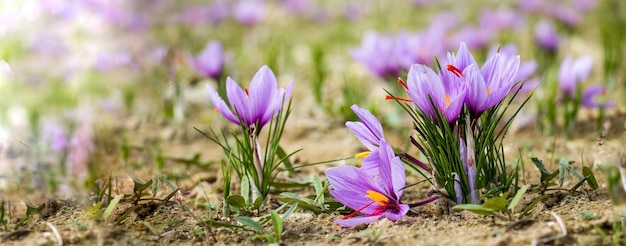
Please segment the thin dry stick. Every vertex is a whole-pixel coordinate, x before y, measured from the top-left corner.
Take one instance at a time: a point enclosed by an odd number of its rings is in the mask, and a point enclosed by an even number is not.
[[[57,245],[59,246],[63,246],[63,241],[61,236],[59,232],[55,226],[51,223],[50,222],[46,222],[46,224],[52,231],[55,236],[57,241]]]
[[[561,229],[562,233],[557,235],[552,236],[543,238],[536,238],[532,240],[532,246],[536,246],[539,242],[543,243],[547,243],[567,236],[568,235],[566,227],[561,218],[554,212],[550,212],[552,216],[556,219]]]

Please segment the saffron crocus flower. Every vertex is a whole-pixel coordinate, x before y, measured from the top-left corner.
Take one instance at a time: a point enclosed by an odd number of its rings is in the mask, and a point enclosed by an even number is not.
[[[536,43],[543,49],[550,52],[554,52],[559,48],[560,39],[558,34],[552,22],[547,21],[543,20],[536,24],[534,31],[535,39]]]
[[[605,89],[604,86],[597,84],[588,86],[584,89],[582,94],[581,105],[588,108],[610,108],[614,106],[614,103],[611,101],[601,101],[597,98],[601,95],[605,93]]]
[[[348,165],[330,168],[325,172],[332,188],[329,192],[340,202],[356,211],[334,222],[344,227],[352,227],[361,224],[369,224],[383,217],[393,221],[399,220],[409,211],[409,205],[400,203],[404,188],[406,184],[406,179],[404,166],[399,157],[395,156],[391,147],[385,140],[382,140],[379,148],[369,156],[376,155],[378,158],[366,158],[369,160],[364,160],[364,165],[370,165],[365,162],[376,159],[377,163],[371,163],[371,166],[377,167],[371,172],[367,172],[363,169]],[[364,215],[361,216],[355,216],[360,213]]]
[[[471,117],[474,119],[478,118],[483,112],[493,107],[502,101],[510,91],[515,82],[515,77],[519,68],[520,59],[519,56],[511,57],[506,57],[500,54],[496,54],[488,59],[479,73],[477,66],[474,65],[467,68],[462,76],[465,77],[468,84],[468,89],[466,101],[466,105],[470,112]]]
[[[252,128],[253,126],[256,133],[260,132],[261,128],[277,115],[282,108],[284,102],[288,101],[291,95],[294,83],[292,81],[286,89],[281,88],[277,88],[277,82],[274,74],[268,66],[264,65],[254,76],[250,84],[250,88],[241,88],[235,81],[228,77],[226,81],[226,90],[230,108],[212,87],[208,87],[211,101],[218,111],[227,119],[237,124],[244,124],[244,127]]]
[[[411,66],[408,74],[406,90],[413,103],[433,121],[437,121],[437,115],[433,104],[447,121],[447,123],[453,123],[459,117],[466,95],[466,86],[461,80],[453,76],[448,79],[443,79],[430,68],[420,64],[416,64]]]
[[[567,55],[564,59],[559,68],[558,77],[559,87],[561,91],[571,98],[575,98],[578,85],[588,78],[591,72],[592,66],[592,61],[590,57],[582,57],[574,60],[571,56]]]
[[[265,14],[265,2],[261,0],[241,0],[234,5],[232,12],[232,16],[240,23],[244,25],[251,26],[256,24],[260,22],[264,18]]]
[[[382,125],[375,116],[365,109],[361,108],[356,105],[352,105],[351,108],[361,121],[362,122],[346,122],[346,127],[348,127],[362,144],[366,146],[371,152],[379,148],[380,141],[384,139],[384,135]]]
[[[206,77],[215,79],[219,79],[221,75],[223,68],[224,58],[224,54],[222,45],[217,41],[208,41],[203,50],[195,57],[187,56],[186,61],[191,68],[199,74]]]
[[[519,68],[517,74],[514,79],[515,83],[522,81],[525,83],[514,84],[512,91],[517,91],[521,85],[520,93],[527,93],[533,90],[539,83],[539,79],[535,78],[531,79],[530,78],[535,71],[537,67],[537,63],[534,61],[526,61],[524,62],[520,62]],[[502,46],[493,46],[489,53],[488,57],[494,56],[498,53],[508,58],[512,57],[517,56],[518,52],[517,47],[513,43]]]
[[[391,77],[397,77],[402,69],[402,57],[410,54],[400,54],[399,50],[401,50],[398,39],[390,35],[382,35],[371,31],[366,33],[363,37],[361,46],[350,51],[353,58],[368,68],[371,73],[383,79]]]

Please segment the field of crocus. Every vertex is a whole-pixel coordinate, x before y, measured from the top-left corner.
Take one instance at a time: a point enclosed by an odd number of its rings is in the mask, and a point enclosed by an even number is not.
[[[516,245],[622,245],[626,243],[626,33],[626,2],[619,0],[484,1],[376,0],[185,0],[181,1],[75,0],[34,0],[26,1],[0,1],[0,193],[0,245],[96,245],[315,244]]]

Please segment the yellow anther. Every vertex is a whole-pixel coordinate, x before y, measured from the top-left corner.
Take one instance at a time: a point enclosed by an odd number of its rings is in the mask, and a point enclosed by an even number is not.
[[[368,198],[369,198],[373,201],[382,206],[386,206],[388,204],[389,200],[386,196],[378,192],[372,190],[368,190],[366,195],[364,196]]]
[[[360,152],[355,154],[355,158],[359,159],[363,159],[367,157],[371,152],[370,151],[366,151],[364,152]]]

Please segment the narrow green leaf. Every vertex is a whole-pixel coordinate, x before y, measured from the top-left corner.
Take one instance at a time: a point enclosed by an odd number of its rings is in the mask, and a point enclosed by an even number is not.
[[[562,158],[559,163],[559,187],[562,187],[563,184],[567,175],[569,172],[569,163],[567,159],[563,158]]]
[[[576,190],[581,186],[589,179],[586,178],[584,178],[581,180],[573,186],[571,190],[574,191]]]
[[[301,208],[312,212],[316,214],[320,214],[324,211],[314,205],[305,201],[289,197],[282,196],[278,196],[273,198],[275,199],[275,200],[291,204],[296,204]]]
[[[115,207],[119,202],[123,196],[124,195],[118,195],[111,201],[105,210],[102,215],[106,221],[113,211]]]
[[[298,204],[296,203],[294,203],[282,216],[281,218],[283,222],[284,221],[298,208]]]
[[[242,196],[238,195],[232,195],[227,198],[227,203],[232,206],[242,209],[244,209],[248,206],[247,205],[244,198]]]
[[[271,211],[271,215],[275,239],[280,240],[282,234],[283,228],[283,221],[276,211]]]
[[[552,179],[552,178],[549,177],[555,174],[554,173],[547,170],[544,165],[542,161],[535,157],[531,158],[531,159],[534,165],[540,170],[541,174],[541,179],[542,183],[544,183]]]
[[[519,190],[517,192],[514,197],[509,204],[508,208],[506,209],[513,211],[523,196],[530,186],[528,183],[527,185],[525,185]]]
[[[583,169],[583,177],[584,175],[587,179],[587,182],[593,190],[597,190],[598,188],[599,187],[596,179],[595,176],[589,167],[584,166]]]
[[[523,210],[519,218],[520,219],[522,218],[531,210],[541,201],[546,198],[546,195],[543,195],[536,199]]]
[[[289,159],[290,158],[285,158],[289,156],[288,155],[281,146],[278,146],[277,148],[276,155],[279,157],[277,158],[284,161],[282,162],[286,169],[289,173],[291,175],[295,174],[295,172],[293,168],[293,165]]]
[[[161,179],[156,175],[152,177],[152,181],[154,185],[152,185],[152,195],[153,199],[155,197],[157,192],[161,185]]]
[[[505,209],[508,203],[506,199],[502,197],[494,197],[486,200],[482,205],[482,207],[493,210],[497,211],[501,211]]]
[[[246,216],[239,216],[234,219],[236,220],[240,223],[251,228],[260,233],[263,233],[263,228],[261,224],[255,221],[251,218]]]
[[[206,221],[198,224],[206,225],[210,225],[214,227],[224,227],[234,229],[239,228],[243,228],[243,226],[219,221],[206,220],[208,221]]]
[[[493,209],[484,207],[480,205],[474,204],[460,204],[462,205],[457,205],[453,207],[453,209],[458,210],[466,210],[476,214],[488,216],[492,216],[495,214]]]

